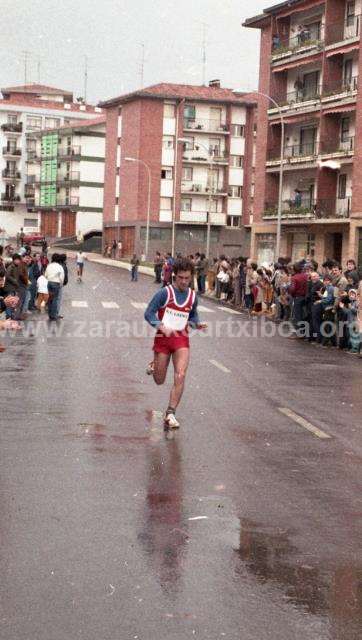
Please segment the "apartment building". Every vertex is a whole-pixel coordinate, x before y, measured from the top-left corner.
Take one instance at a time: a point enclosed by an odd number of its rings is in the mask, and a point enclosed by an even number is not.
[[[27,84],[27,85],[11,87],[1,89],[2,97],[0,101],[0,125],[1,173],[0,178],[2,182],[0,212],[0,228],[5,230],[6,237],[14,237],[21,227],[31,230],[40,230],[40,217],[34,210],[30,203],[32,191],[28,188],[26,180],[28,172],[28,151],[32,152],[36,144],[36,134],[44,129],[58,127],[75,119],[80,122],[98,117],[102,114],[102,110],[98,107],[74,101],[72,93],[58,88],[37,84]]]
[[[282,242],[281,253],[295,260],[312,254],[319,262],[328,257],[343,261],[352,256],[362,264],[362,146],[357,142],[362,133],[362,84],[359,80],[361,60],[360,49],[361,0],[289,0],[264,10],[263,14],[247,20],[243,25],[261,30],[259,91],[273,98],[278,107],[266,98],[259,102],[258,121],[258,144],[256,158],[256,191],[251,239],[251,254],[261,261],[273,258],[276,235],[276,218],[281,162],[282,118],[285,126],[284,156],[282,186]]]
[[[94,119],[81,122],[75,121],[61,127],[27,134],[28,172],[25,191],[26,206],[34,212],[41,232],[46,236],[54,238],[102,234],[105,143],[105,115]]]
[[[218,80],[207,86],[193,86],[163,83],[100,103],[107,117],[104,207],[104,238],[106,242],[121,238],[125,255],[145,252],[146,226],[149,203],[150,237],[149,251],[174,249],[183,252],[205,251],[209,229],[211,256],[224,252],[236,255],[248,252],[249,237],[244,225],[248,223],[252,204],[252,164],[255,141],[254,130],[256,103],[252,96],[221,88]]]

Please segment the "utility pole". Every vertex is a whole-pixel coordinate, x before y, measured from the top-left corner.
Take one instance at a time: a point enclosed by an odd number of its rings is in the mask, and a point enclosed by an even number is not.
[[[87,100],[87,96],[88,76],[88,57],[86,54],[84,57],[85,61],[84,72],[84,101],[86,104]]]
[[[27,79],[28,63],[28,57],[30,54],[30,52],[26,50],[25,49],[22,53],[24,57],[24,85],[28,84],[27,83]]]

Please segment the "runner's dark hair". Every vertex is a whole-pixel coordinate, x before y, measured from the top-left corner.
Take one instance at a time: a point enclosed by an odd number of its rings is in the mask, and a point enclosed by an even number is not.
[[[174,264],[173,269],[173,271],[175,275],[179,272],[184,271],[190,271],[193,276],[194,270],[194,266],[192,262],[188,258],[182,257],[184,258],[177,259]]]

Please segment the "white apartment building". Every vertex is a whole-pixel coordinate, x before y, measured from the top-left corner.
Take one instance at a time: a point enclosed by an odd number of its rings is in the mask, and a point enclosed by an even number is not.
[[[15,237],[22,226],[29,231],[40,230],[41,224],[40,216],[31,205],[31,197],[32,190],[28,190],[27,184],[28,164],[28,148],[31,152],[36,142],[36,134],[43,130],[61,126],[75,120],[82,121],[92,119],[102,114],[102,109],[90,105],[74,102],[72,93],[61,89],[37,84],[27,84],[27,85],[11,87],[1,89],[0,110],[1,188],[0,221],[0,229],[5,230],[5,237],[10,238]]]

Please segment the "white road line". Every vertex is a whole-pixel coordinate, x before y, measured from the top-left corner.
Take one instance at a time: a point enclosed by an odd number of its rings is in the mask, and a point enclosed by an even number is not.
[[[232,372],[223,365],[217,361],[212,359],[208,361],[213,365],[218,368],[225,373],[230,373]]]
[[[330,435],[324,432],[299,415],[287,408],[278,407],[278,409],[281,413],[285,415],[295,422],[309,431],[314,435],[321,439],[330,439],[331,437]]]
[[[86,301],[79,301],[73,300],[71,304],[72,304],[72,307],[81,308],[87,308],[88,306],[88,302]]]
[[[141,302],[137,302],[131,301],[131,305],[135,308],[138,309],[142,309],[142,310],[147,308],[147,303]]]
[[[119,305],[115,302],[109,301],[111,302],[103,301],[102,300],[102,304],[103,308],[108,309],[119,309]]]
[[[215,313],[215,311],[207,307],[202,305],[198,305],[197,308],[200,311],[204,313]]]
[[[219,306],[217,308],[226,312],[230,314],[238,315],[242,315],[241,313],[233,309],[227,307]]]

